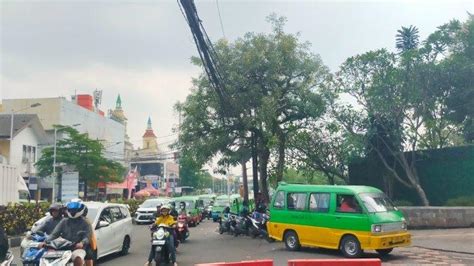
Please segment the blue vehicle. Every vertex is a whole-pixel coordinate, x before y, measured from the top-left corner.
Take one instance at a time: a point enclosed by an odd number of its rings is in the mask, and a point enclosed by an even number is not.
[[[32,234],[31,233],[30,240],[27,244],[25,249],[21,257],[24,266],[25,265],[31,266],[35,265],[39,265],[40,261],[40,259],[46,251],[46,248],[39,248],[39,245],[43,242],[44,242],[47,237],[47,235],[41,232],[37,232]]]

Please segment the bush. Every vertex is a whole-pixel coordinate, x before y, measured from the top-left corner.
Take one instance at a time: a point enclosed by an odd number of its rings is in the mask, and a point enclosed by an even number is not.
[[[405,200],[394,200],[393,202],[395,206],[413,206],[414,204],[412,202]]]
[[[474,196],[461,196],[459,197],[447,200],[445,206],[474,206]]]
[[[8,235],[17,235],[21,234],[30,229],[33,224],[39,219],[43,217],[48,210],[49,206],[49,203],[40,203],[37,205],[34,203],[23,203],[21,204],[10,204],[4,209],[0,211],[0,223],[4,228]]]

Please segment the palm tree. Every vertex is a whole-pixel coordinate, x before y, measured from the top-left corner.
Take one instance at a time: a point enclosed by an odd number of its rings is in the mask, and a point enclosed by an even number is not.
[[[411,25],[410,27],[403,27],[399,30],[397,31],[398,33],[396,36],[396,48],[402,53],[409,50],[413,49],[417,47],[419,43],[419,32],[417,28],[417,27]]]

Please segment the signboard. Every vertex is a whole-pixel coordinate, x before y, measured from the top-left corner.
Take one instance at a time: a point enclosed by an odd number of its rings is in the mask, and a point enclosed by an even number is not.
[[[62,174],[61,198],[63,202],[66,202],[72,199],[78,198],[79,196],[79,176],[78,172],[66,172]]]
[[[28,188],[31,190],[37,190],[38,188],[38,179],[36,177],[32,176],[30,176],[29,179],[29,184]]]

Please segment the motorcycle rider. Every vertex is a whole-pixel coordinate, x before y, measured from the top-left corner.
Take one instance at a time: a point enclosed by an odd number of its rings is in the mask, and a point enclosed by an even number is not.
[[[173,200],[170,204],[171,209],[170,211],[170,215],[173,216],[174,219],[177,220],[178,216],[179,215],[177,210],[176,209],[176,204]]]
[[[92,230],[92,224],[88,218],[87,219],[88,209],[86,205],[82,216],[84,217],[86,221],[90,224],[92,233],[90,236],[90,240],[89,244],[86,249],[85,264],[87,266],[93,266],[94,262],[95,253],[97,252],[97,242],[94,230]]]
[[[175,220],[174,220],[173,216],[170,215],[170,210],[171,210],[170,206],[166,205],[163,205],[160,209],[160,215],[156,220],[154,224],[156,226],[160,225],[161,224],[165,224],[170,227],[173,228],[176,224]],[[171,257],[171,264],[175,266],[177,266],[176,259],[176,254],[174,242],[174,238],[173,234],[170,234],[169,237],[167,244],[168,244],[168,247],[167,247]],[[151,262],[152,262],[155,256],[155,251],[152,245],[150,252],[148,259],[148,260],[145,264],[145,266],[152,266]]]
[[[0,226],[0,264],[5,260],[9,247],[8,239],[3,227],[3,226],[4,225]]]
[[[51,219],[49,219],[44,223],[33,231],[33,233],[38,232],[42,232],[48,234],[46,235],[50,235],[63,218],[63,205],[58,203],[52,203],[49,208],[49,212],[51,216]]]
[[[86,255],[85,249],[90,243],[90,237],[92,233],[92,229],[90,225],[87,221],[83,216],[85,205],[81,202],[69,202],[66,206],[66,213],[69,218],[64,218],[56,227],[46,241],[47,242],[51,241],[59,237],[63,238],[74,243],[76,243],[75,248],[72,253],[72,260],[75,266],[82,266],[84,263],[84,259]],[[86,234],[82,235],[78,235],[77,232],[82,231]],[[45,244],[43,242],[43,247]]]

